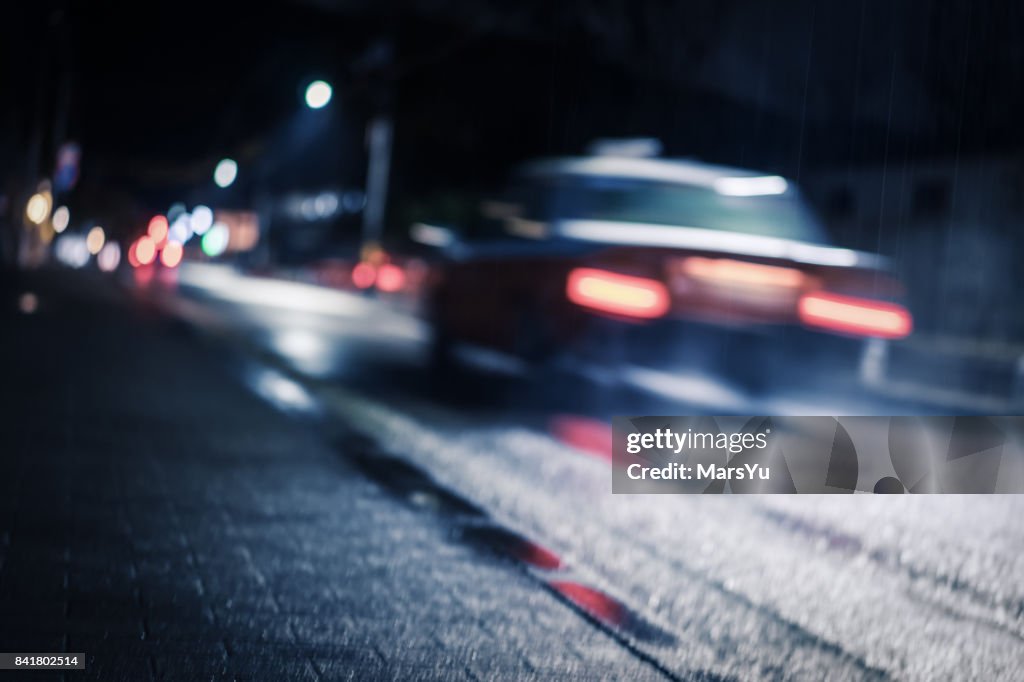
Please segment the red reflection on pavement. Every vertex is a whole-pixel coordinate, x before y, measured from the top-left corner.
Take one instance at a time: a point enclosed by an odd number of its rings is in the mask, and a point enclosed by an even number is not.
[[[640,640],[659,644],[665,646],[676,646],[678,641],[675,635],[661,627],[648,621],[628,608],[625,604],[599,590],[571,581],[552,581],[547,584],[569,602],[601,623],[623,631]]]
[[[575,415],[558,415],[551,420],[550,429],[553,436],[560,441],[570,446],[587,453],[609,461],[612,459],[612,429],[607,423],[597,420]]]
[[[534,567],[544,570],[555,570],[561,568],[563,564],[559,556],[546,548],[524,538],[510,535],[502,549],[516,559]]]
[[[140,267],[133,269],[133,278],[136,284],[137,285],[143,287],[147,286],[153,281],[155,273],[155,268],[150,265],[141,265]]]
[[[618,627],[624,624],[627,619],[628,611],[620,602],[600,591],[575,582],[567,581],[553,581],[548,584],[560,594],[574,604],[601,622]]]
[[[556,570],[562,568],[564,564],[560,557],[552,551],[516,533],[503,528],[491,526],[476,526],[465,529],[464,538],[473,543],[481,545],[490,550],[542,570]]]
[[[562,562],[560,558],[551,551],[539,545],[528,541],[519,548],[520,552],[516,557],[525,563],[544,570],[556,570],[562,566]]]

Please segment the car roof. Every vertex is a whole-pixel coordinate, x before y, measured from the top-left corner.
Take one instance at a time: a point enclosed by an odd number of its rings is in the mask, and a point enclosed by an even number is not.
[[[527,163],[519,169],[519,177],[534,178],[549,178],[568,175],[591,177],[604,177],[627,178],[674,184],[713,188],[716,181],[726,178],[742,178],[767,177],[771,174],[754,170],[714,165],[686,159],[640,158],[613,156],[592,156],[588,157],[570,157],[547,159]]]

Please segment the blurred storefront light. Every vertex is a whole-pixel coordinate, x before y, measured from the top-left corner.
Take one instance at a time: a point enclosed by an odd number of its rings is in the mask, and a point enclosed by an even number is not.
[[[227,231],[227,237],[224,252],[243,252],[252,250],[258,244],[260,236],[259,218],[255,212],[243,210],[230,210],[218,209],[214,215],[214,225],[221,224]]]
[[[20,311],[25,314],[31,314],[37,311],[38,307],[38,297],[32,292],[25,292],[18,298],[18,306]]]
[[[97,256],[97,264],[100,270],[104,272],[113,272],[118,266],[121,259],[121,250],[119,245],[115,242],[107,242],[102,248]]]
[[[187,243],[189,239],[193,236],[193,229],[191,225],[191,216],[186,213],[176,218],[169,228],[168,237],[169,242],[181,244]]]
[[[344,210],[341,195],[336,191],[323,191],[316,194],[304,195],[294,195],[288,198],[285,203],[285,208],[291,216],[307,221],[313,221],[327,219]]]
[[[56,233],[61,233],[70,225],[70,214],[69,209],[65,206],[60,206],[54,211],[51,222]]]
[[[55,255],[58,260],[65,265],[75,268],[80,268],[84,266],[89,262],[90,254],[85,238],[80,235],[74,234],[68,234],[60,236],[55,245]]]
[[[191,227],[194,233],[201,236],[205,234],[213,224],[213,212],[208,206],[202,205],[198,205],[193,210],[191,216]]]
[[[102,227],[97,225],[90,229],[86,238],[86,245],[89,253],[93,255],[98,254],[103,247],[106,240],[106,236]]]
[[[31,196],[26,205],[26,217],[34,224],[42,224],[49,216],[52,201],[49,192],[40,192]]]
[[[206,255],[212,258],[216,257],[224,253],[227,248],[229,239],[229,231],[227,225],[221,222],[215,222],[203,237],[201,244],[201,248]]]

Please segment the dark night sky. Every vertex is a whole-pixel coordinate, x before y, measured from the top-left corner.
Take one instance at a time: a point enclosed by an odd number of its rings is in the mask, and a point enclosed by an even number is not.
[[[378,3],[321,0],[317,2],[243,4],[67,2],[7,6],[1,35],[8,55],[0,71],[5,173],[15,172],[37,130],[44,149],[60,136],[62,111],[67,111],[66,135],[83,143],[87,171],[126,187],[199,182],[219,155],[281,155],[273,181],[350,173],[350,166],[326,157],[347,152],[368,111],[383,104],[396,112],[396,180],[401,188],[456,182],[496,173],[522,156],[579,151],[587,139],[600,135],[649,134],[664,138],[669,152],[799,172],[801,166],[879,161],[888,153],[924,157],[964,154],[1020,154],[1024,113],[1019,86],[1024,75],[1024,9],[1012,2],[819,3],[808,0],[665,3],[528,0],[515,4],[463,0]],[[325,76],[338,85],[338,107],[350,132],[315,150],[287,149],[301,111],[301,87],[313,76]],[[396,56],[391,68],[366,71],[355,62],[385,36],[395,44]]]
[[[336,48],[336,38],[346,33],[335,17],[292,5],[261,13],[238,13],[215,5],[112,3],[75,3],[63,9],[26,11],[29,31],[14,37],[21,43],[16,50],[28,67],[13,74],[23,87],[14,90],[31,89],[35,71],[46,73],[47,91],[41,107],[7,90],[4,105],[18,107],[24,127],[29,127],[33,114],[42,109],[51,118],[58,112],[63,79],[70,76],[71,90],[67,134],[95,154],[111,159],[178,163],[234,146],[264,132],[301,103],[300,82],[311,74],[330,76],[336,65],[348,55]]]

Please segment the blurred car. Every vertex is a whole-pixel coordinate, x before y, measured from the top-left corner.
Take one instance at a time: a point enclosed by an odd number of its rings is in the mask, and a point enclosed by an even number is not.
[[[378,244],[366,245],[356,253],[335,255],[313,261],[303,270],[312,281],[322,286],[351,291],[360,291],[387,299],[395,307],[415,310],[422,298],[422,292],[429,273],[425,260],[409,249],[385,248]]]
[[[445,365],[457,343],[504,351],[535,363],[568,360],[614,369],[636,365],[665,369],[693,367],[714,372],[747,389],[761,389],[770,383],[807,377],[819,384],[860,369],[871,339],[901,339],[912,331],[912,316],[901,302],[904,289],[880,256],[834,246],[793,183],[779,176],[685,160],[594,156],[537,161],[521,168],[499,200],[482,202],[479,220],[457,233],[436,226],[418,225],[420,241],[433,240],[441,249],[429,309],[434,332],[434,359]]]

